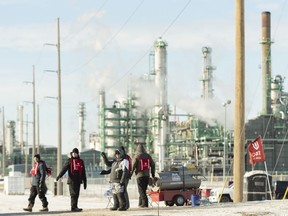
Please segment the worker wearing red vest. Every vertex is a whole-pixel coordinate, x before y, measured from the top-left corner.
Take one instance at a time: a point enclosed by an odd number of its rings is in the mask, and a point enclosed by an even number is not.
[[[155,163],[152,158],[145,150],[143,143],[139,143],[137,147],[135,157],[133,158],[131,176],[135,171],[136,176],[139,195],[139,201],[138,206],[142,208],[148,207],[148,198],[146,192],[148,185],[150,177],[150,172],[152,176],[152,178],[155,178]]]
[[[79,150],[76,148],[74,148],[71,153],[71,158],[68,158],[62,169],[58,175],[56,179],[57,182],[68,170],[68,177],[67,184],[69,185],[69,189],[71,200],[71,211],[76,212],[82,211],[82,208],[78,208],[78,200],[80,192],[80,187],[83,182],[84,186],[84,190],[86,190],[87,185],[87,181],[85,168],[83,160],[79,158]]]
[[[35,163],[33,167],[30,172],[32,176],[32,180],[31,184],[30,193],[29,200],[28,198],[29,203],[27,208],[23,208],[23,210],[31,212],[34,205],[37,194],[42,203],[43,208],[39,210],[42,211],[48,211],[48,204],[47,199],[45,195],[47,191],[47,188],[45,183],[46,175],[46,162],[40,159],[40,154],[36,154],[35,156],[34,154],[34,161]]]

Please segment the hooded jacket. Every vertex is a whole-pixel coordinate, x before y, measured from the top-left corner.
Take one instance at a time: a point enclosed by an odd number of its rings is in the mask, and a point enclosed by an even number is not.
[[[112,183],[117,183],[124,184],[129,177],[129,173],[128,168],[129,170],[129,164],[128,160],[124,158],[124,153],[122,149],[120,148],[114,152],[119,151],[120,155],[120,158],[114,160],[111,166],[110,181]]]
[[[68,175],[67,184],[76,183],[80,184],[84,183],[84,186],[87,185],[87,181],[85,167],[83,160],[81,159],[80,158],[79,156],[75,158],[73,156],[72,158],[72,154],[71,154],[71,158],[68,158],[58,176],[60,179],[68,170]],[[73,159],[80,159],[82,162],[83,166],[82,173],[81,175],[74,175],[71,171],[71,164],[73,161]]]
[[[41,160],[40,160],[37,165],[36,168],[37,166],[36,170],[37,169],[35,173],[37,174],[33,175],[32,176],[32,185],[35,186],[43,185],[45,184],[46,172],[46,165],[45,161]]]
[[[132,169],[131,176],[135,170],[136,178],[147,176],[145,177],[150,177],[150,171],[153,178],[155,177],[155,163],[151,156],[147,153],[146,152],[144,147],[143,144],[139,144],[136,149],[136,154],[134,158],[133,157]],[[140,171],[140,159],[150,158],[149,159],[150,170],[146,170]]]

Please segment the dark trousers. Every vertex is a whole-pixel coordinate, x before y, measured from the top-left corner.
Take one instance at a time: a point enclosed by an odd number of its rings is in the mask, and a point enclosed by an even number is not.
[[[139,201],[138,205],[142,207],[148,207],[148,200],[147,193],[146,193],[149,181],[149,176],[145,176],[137,178],[137,183],[139,195]]]
[[[114,204],[113,208],[118,209],[116,208],[126,209],[127,206],[126,203],[125,193],[127,193],[126,190],[125,184],[124,186],[121,187],[123,187],[123,191],[119,192],[115,194],[113,194],[113,200]]]
[[[125,198],[124,193],[120,192],[122,193],[113,194],[113,200],[114,204],[113,208],[117,208],[126,209],[126,202]]]
[[[29,203],[30,204],[34,205],[36,196],[38,195],[38,196],[42,203],[42,205],[44,208],[48,206],[48,204],[47,199],[45,195],[47,191],[47,187],[45,186],[46,185],[42,186],[41,191],[40,188],[37,186],[32,186],[30,189],[30,195],[28,199]]]
[[[126,181],[124,194],[126,205],[126,209],[129,209],[130,207],[130,203],[128,194],[127,190],[128,182],[129,184],[129,179]]]
[[[78,200],[80,192],[80,188],[81,184],[79,183],[72,183],[70,184],[69,185],[69,189],[71,200],[71,209],[78,208]]]

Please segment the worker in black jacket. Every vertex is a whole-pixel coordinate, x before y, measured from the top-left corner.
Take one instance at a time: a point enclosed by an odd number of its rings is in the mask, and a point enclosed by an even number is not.
[[[106,174],[110,173],[110,182],[112,187],[113,201],[114,204],[113,207],[109,209],[113,211],[117,210],[122,211],[127,211],[125,195],[127,189],[126,186],[127,178],[129,178],[129,161],[123,157],[125,156],[123,150],[120,148],[115,150],[115,159],[110,161],[107,159],[106,154],[102,151],[102,156],[106,165],[111,166],[111,170],[105,172],[105,173],[101,172],[102,174]]]
[[[82,211],[82,208],[78,208],[78,200],[80,192],[80,187],[83,182],[84,186],[84,190],[86,190],[87,186],[87,181],[85,167],[83,160],[79,158],[79,150],[76,148],[74,148],[71,153],[71,158],[68,158],[62,169],[56,178],[56,182],[57,181],[68,171],[68,177],[67,184],[69,185],[69,189],[71,200],[71,211],[76,212]]]
[[[131,176],[135,171],[137,183],[139,195],[139,201],[138,206],[142,208],[148,207],[148,199],[146,191],[147,189],[150,177],[150,172],[153,179],[154,177],[155,179],[155,163],[151,156],[146,152],[143,143],[141,143],[137,145],[135,157],[133,158]]]
[[[127,188],[129,181],[131,177],[132,164],[132,160],[130,156],[126,153],[124,146],[121,146],[120,148],[121,152],[123,155],[122,157],[128,161],[128,172],[127,177],[125,177],[126,180],[125,185],[125,189],[124,194],[126,205],[126,210],[130,208],[130,202],[128,193]],[[116,158],[113,160],[109,160],[106,155],[105,152],[102,152],[101,155],[105,164],[107,167],[111,167],[114,161],[115,163],[116,159]],[[111,169],[107,170],[102,170],[100,173],[100,175],[110,174],[111,173]]]
[[[39,210],[42,211],[48,211],[48,204],[47,199],[45,195],[47,191],[47,187],[45,183],[46,175],[46,162],[40,159],[40,154],[36,154],[35,156],[34,154],[34,161],[35,163],[33,167],[30,172],[31,176],[32,174],[32,179],[30,191],[30,195],[28,199],[29,203],[27,208],[23,208],[24,211],[27,211],[32,212],[32,209],[34,205],[37,194],[42,203],[43,208]]]

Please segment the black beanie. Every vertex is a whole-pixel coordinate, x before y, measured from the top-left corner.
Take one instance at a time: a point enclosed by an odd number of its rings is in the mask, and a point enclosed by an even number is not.
[[[40,154],[35,154],[34,157],[38,158],[40,161]]]
[[[76,148],[75,147],[72,151],[72,153],[76,153],[79,154],[79,150]]]

